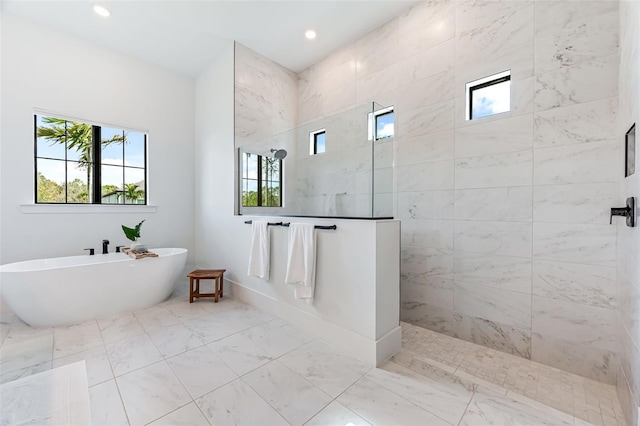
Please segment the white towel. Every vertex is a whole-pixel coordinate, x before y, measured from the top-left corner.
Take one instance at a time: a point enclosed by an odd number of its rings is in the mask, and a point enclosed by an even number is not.
[[[291,223],[289,227],[288,240],[288,259],[285,279],[285,283],[287,283],[295,285],[295,297],[298,299],[306,299],[308,303],[312,302],[314,294],[316,266],[316,242],[314,225],[303,223]]]
[[[268,281],[269,279],[270,253],[270,244],[268,226],[267,221],[254,221],[252,222],[251,241],[251,246],[249,258],[248,275],[258,277]]]

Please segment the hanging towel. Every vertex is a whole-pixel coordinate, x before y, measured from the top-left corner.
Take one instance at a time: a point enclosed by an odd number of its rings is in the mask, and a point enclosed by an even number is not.
[[[312,303],[314,294],[316,266],[316,244],[315,229],[313,224],[299,223],[291,223],[289,227],[288,240],[288,259],[285,279],[285,283],[291,284],[295,286],[295,297],[298,299],[306,299],[308,303]]]
[[[269,279],[270,253],[270,244],[268,226],[267,221],[254,221],[252,222],[251,241],[251,246],[249,258],[248,275],[258,277],[268,281]]]

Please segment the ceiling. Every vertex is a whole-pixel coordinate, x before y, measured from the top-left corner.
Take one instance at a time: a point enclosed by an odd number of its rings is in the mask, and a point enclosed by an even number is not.
[[[330,1],[326,0],[253,1],[239,0],[231,1],[201,0],[197,1],[163,0],[70,1],[66,0],[2,0],[2,13],[16,15],[133,56],[188,76],[196,76],[205,69],[231,40],[235,40],[294,71],[300,71],[317,62],[338,48],[399,15],[419,1],[389,0]],[[93,4],[101,4],[110,10],[111,16],[104,19],[93,12]],[[306,40],[303,33],[312,27],[318,35],[314,41]]]

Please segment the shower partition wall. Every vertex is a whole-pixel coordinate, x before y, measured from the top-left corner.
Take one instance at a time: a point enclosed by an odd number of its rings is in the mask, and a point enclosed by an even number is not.
[[[390,108],[373,103],[305,124],[289,131],[238,148],[238,211],[243,214],[359,218],[389,218],[393,216],[393,117],[388,114]]]

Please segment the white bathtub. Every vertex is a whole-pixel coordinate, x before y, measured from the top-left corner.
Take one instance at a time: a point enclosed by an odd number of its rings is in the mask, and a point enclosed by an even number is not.
[[[119,312],[136,310],[151,306],[164,300],[172,293],[176,280],[183,272],[188,250],[181,248],[159,248],[150,250],[160,255],[156,258],[134,259],[122,253],[101,254],[33,260],[8,264],[0,266],[0,279],[2,298],[20,319],[32,326],[51,326],[78,323],[86,320]]]

